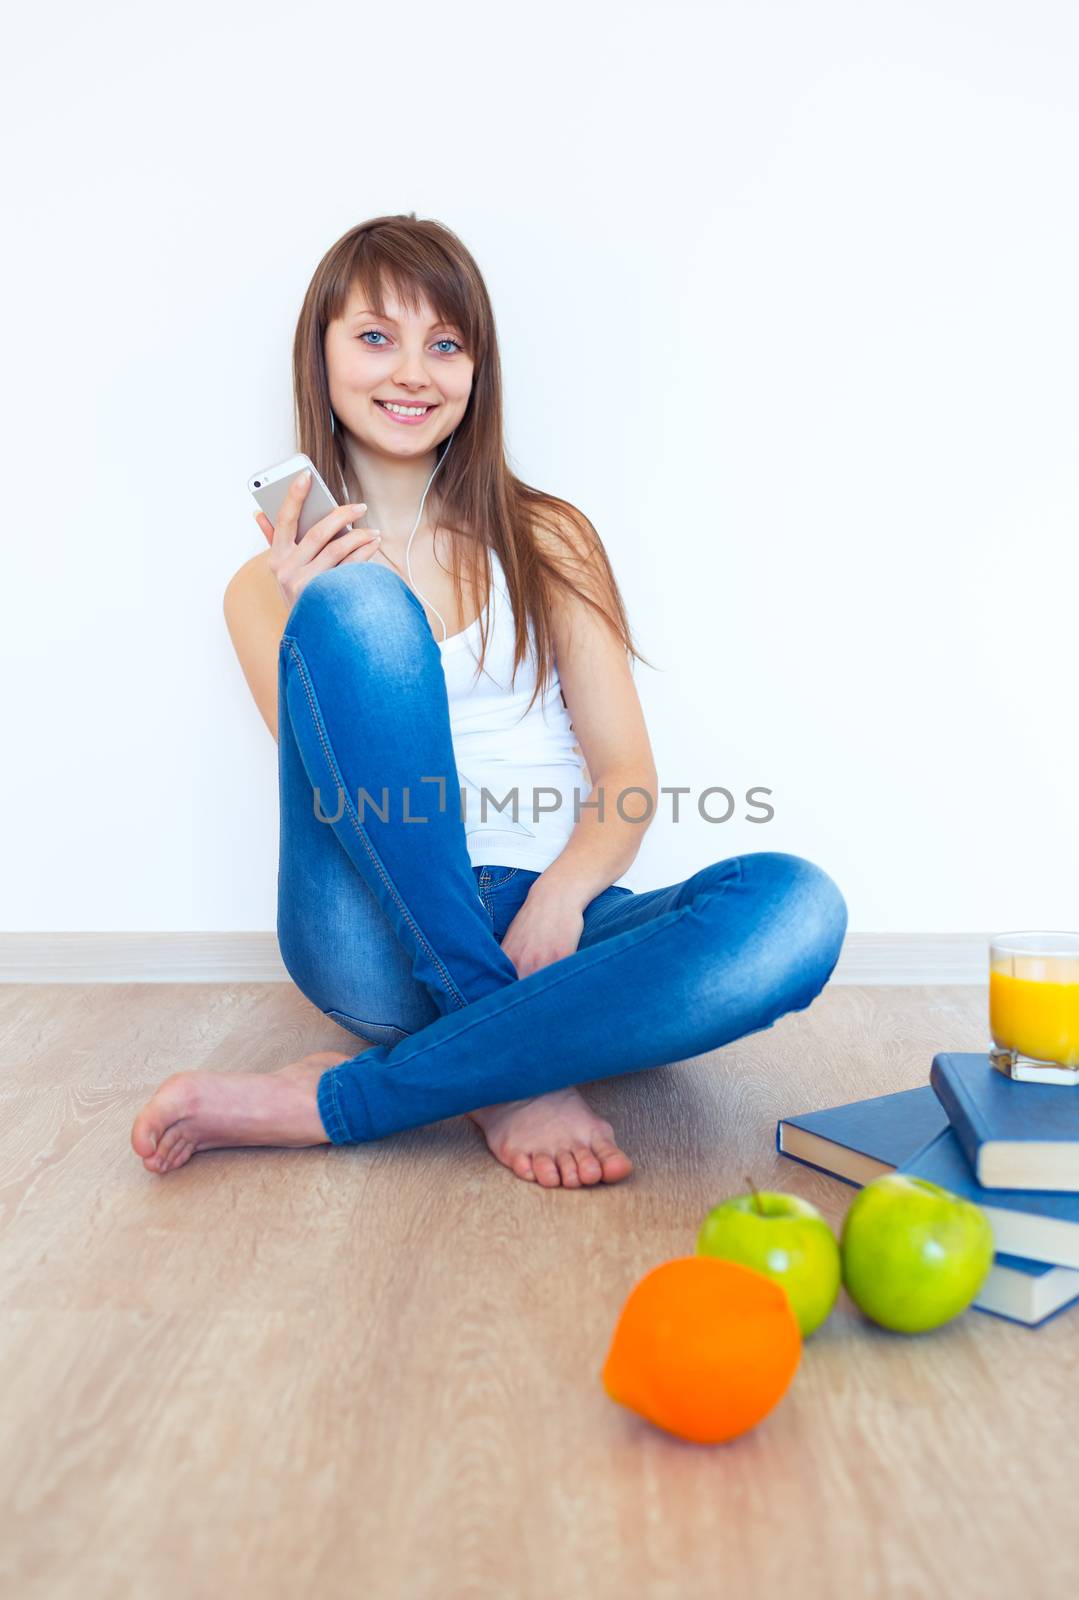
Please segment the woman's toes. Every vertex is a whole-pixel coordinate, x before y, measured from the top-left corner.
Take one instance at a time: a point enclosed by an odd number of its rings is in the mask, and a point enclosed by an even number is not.
[[[527,1152],[520,1152],[511,1159],[511,1169],[517,1176],[529,1181],[535,1181],[535,1176],[532,1165],[532,1161]]]
[[[603,1175],[601,1163],[591,1148],[586,1145],[582,1144],[574,1148],[574,1154],[580,1179],[583,1184],[590,1185],[600,1181]]]
[[[170,1132],[177,1123],[197,1111],[198,1075],[191,1073],[177,1073],[169,1076],[160,1083],[151,1098],[138,1112],[133,1125],[131,1139],[132,1147],[151,1170],[157,1170],[155,1158],[161,1155]]]
[[[151,1158],[156,1152],[161,1131],[160,1120],[151,1101],[139,1111],[132,1126],[131,1143],[135,1153],[145,1160]]]
[[[560,1150],[557,1154],[557,1164],[565,1187],[575,1187],[580,1186],[580,1179],[574,1154],[569,1150]]]
[[[174,1149],[168,1165],[168,1170],[173,1171],[187,1163],[194,1152],[194,1143],[190,1140],[181,1140]]]
[[[537,1153],[533,1152],[532,1163],[536,1179],[543,1187],[555,1187],[561,1185],[561,1177],[557,1166],[552,1156],[546,1153]]]
[[[602,1166],[604,1180],[609,1182],[621,1180],[634,1168],[631,1159],[610,1140],[602,1137],[595,1137],[592,1142],[592,1147]]]
[[[157,1173],[165,1170],[171,1150],[175,1141],[175,1136],[170,1137],[171,1130],[166,1130],[158,1140],[154,1153],[143,1159],[143,1163],[147,1170]]]

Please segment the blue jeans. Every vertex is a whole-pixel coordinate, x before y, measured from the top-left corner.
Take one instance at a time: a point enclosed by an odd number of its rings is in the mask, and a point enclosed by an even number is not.
[[[537,1095],[592,1079],[676,1063],[769,1027],[783,1014],[808,1008],[835,969],[848,921],[845,900],[828,873],[797,855],[764,851],[719,859],[680,883],[642,893],[612,885],[589,902],[577,951],[521,979],[499,942],[540,872],[513,867],[470,864],[440,651],[419,599],[391,569],[356,562],[331,568],[308,583],[288,616],[278,658],[280,830],[278,936],[283,962],[301,992],[337,1023],[372,1046],[321,1075],[316,1091],[320,1116],[331,1143],[366,1141],[493,1104]]]

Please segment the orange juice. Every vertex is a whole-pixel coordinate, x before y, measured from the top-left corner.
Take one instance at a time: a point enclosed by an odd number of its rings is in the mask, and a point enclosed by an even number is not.
[[[1055,1062],[1064,1067],[1079,1067],[1079,958],[1015,955],[1008,959],[1009,972],[992,966],[989,977],[990,1030],[997,1048],[1012,1049],[1037,1061]]]

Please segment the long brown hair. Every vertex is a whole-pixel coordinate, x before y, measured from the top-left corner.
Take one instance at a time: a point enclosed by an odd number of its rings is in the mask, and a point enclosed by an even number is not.
[[[332,430],[324,341],[328,324],[344,313],[353,287],[361,289],[368,306],[384,316],[383,288],[387,285],[414,312],[425,298],[437,317],[459,327],[474,365],[472,390],[445,467],[439,469],[439,523],[451,534],[452,574],[458,609],[462,610],[461,540],[471,545],[470,569],[481,576],[480,594],[489,595],[492,569],[487,547],[495,549],[503,567],[515,620],[514,677],[528,650],[530,625],[534,636],[537,685],[528,709],[548,681],[555,658],[551,621],[553,586],[561,584],[583,598],[614,628],[627,653],[644,661],[633,640],[619,588],[600,537],[587,517],[567,501],[527,485],[510,470],[504,449],[501,371],[494,317],[485,283],[473,256],[449,228],[411,213],[378,217],[351,228],[323,256],[308,286],[293,341],[293,373],[297,448],[307,454],[330,486],[343,482],[348,463],[341,429]],[[487,644],[487,613],[481,609],[481,653],[476,673],[482,670]],[[556,559],[538,535],[541,529],[562,546]]]

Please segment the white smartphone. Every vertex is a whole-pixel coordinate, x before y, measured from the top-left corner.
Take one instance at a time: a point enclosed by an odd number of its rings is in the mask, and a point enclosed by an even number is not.
[[[248,489],[258,505],[275,527],[282,504],[295,478],[305,470],[311,471],[311,483],[303,502],[298,523],[297,542],[319,521],[338,505],[313,463],[305,453],[299,452],[283,461],[254,474],[248,480]],[[353,526],[349,522],[332,538],[339,538]]]

